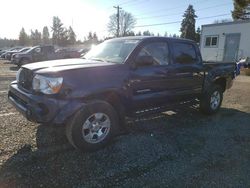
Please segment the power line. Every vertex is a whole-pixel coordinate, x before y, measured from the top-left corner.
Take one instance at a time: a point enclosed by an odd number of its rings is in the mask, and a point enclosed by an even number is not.
[[[162,25],[166,25],[178,23],[180,23],[183,21],[173,21],[175,22],[171,22],[159,23],[155,24],[141,25],[135,26],[135,28],[142,27],[157,26]],[[219,15],[212,16],[206,17],[198,18],[195,20],[199,20],[211,18],[223,16],[227,16],[231,14],[221,14]]]
[[[128,4],[139,0],[128,0],[130,1],[123,2],[119,4],[119,6]]]
[[[149,19],[156,18],[165,17],[177,15],[183,14],[183,12],[178,12],[180,13],[172,14],[166,14],[154,16],[137,18],[135,18],[139,20],[144,19]],[[221,4],[209,7],[198,9],[195,10],[198,11],[214,8],[217,7],[226,6],[224,5],[229,5],[229,3],[223,3],[225,4]]]
[[[180,8],[187,7],[187,5],[180,5],[182,6],[178,6],[171,8],[166,8],[150,11],[146,12],[142,14],[136,15],[134,16],[148,15],[149,13],[153,13],[157,12],[157,13],[162,11],[175,10]],[[197,0],[197,2],[192,4],[193,5],[198,4],[196,3],[200,3],[208,0]]]
[[[132,0],[124,2],[116,4],[120,6],[123,5],[125,5],[125,8],[136,5],[136,4],[141,3],[145,1],[150,1],[148,0],[141,0],[143,1],[137,0]],[[109,6],[105,8],[108,10],[114,8],[111,6]],[[130,4],[131,3],[133,4]]]
[[[139,1],[137,0],[137,2],[134,1],[132,4],[126,5],[125,4],[126,9],[128,7],[134,6],[138,4],[144,3],[150,0],[145,0]]]

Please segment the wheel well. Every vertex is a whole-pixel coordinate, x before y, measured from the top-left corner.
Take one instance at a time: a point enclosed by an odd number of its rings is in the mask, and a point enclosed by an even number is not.
[[[223,90],[223,93],[226,89],[226,79],[224,78],[219,78],[215,80],[214,83],[221,86]]]
[[[96,99],[101,100],[108,102],[112,107],[113,105],[113,107],[120,117],[123,117],[125,112],[125,110],[120,98],[118,94],[114,92],[104,92],[106,93],[96,94],[98,95],[93,95],[87,98],[87,100],[92,100]]]

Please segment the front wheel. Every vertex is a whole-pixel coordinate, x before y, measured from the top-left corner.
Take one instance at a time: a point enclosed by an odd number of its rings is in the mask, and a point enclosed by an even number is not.
[[[89,104],[85,107],[77,112],[71,120],[66,126],[66,134],[69,141],[74,147],[83,151],[92,151],[97,150],[102,148],[113,138],[117,131],[118,123],[118,118],[117,114],[111,105],[103,101],[96,101]]]
[[[206,93],[204,93],[201,99],[200,104],[200,108],[203,113],[211,115],[212,114],[216,113],[220,109],[223,98],[223,91],[221,87],[221,86],[215,84],[211,86]]]

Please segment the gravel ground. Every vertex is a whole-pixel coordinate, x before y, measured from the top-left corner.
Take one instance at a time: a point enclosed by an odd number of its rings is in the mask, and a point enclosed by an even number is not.
[[[250,187],[250,86],[250,77],[239,76],[230,90],[225,93],[222,108],[219,113],[213,116],[204,116],[195,108],[184,109],[180,111],[176,110],[175,113],[167,113],[128,122],[128,133],[117,137],[111,145],[99,151],[91,153],[81,153],[73,149],[66,141],[63,128],[44,127],[27,121],[7,103],[7,91],[8,85],[14,78],[15,68],[9,64],[0,60],[0,181],[0,187],[130,187],[238,187]]]

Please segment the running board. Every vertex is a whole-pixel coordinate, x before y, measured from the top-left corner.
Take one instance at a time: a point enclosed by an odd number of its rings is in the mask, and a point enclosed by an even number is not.
[[[193,101],[188,101],[180,103],[169,105],[162,106],[149,108],[137,111],[132,114],[132,117],[139,117],[147,115],[157,114],[168,111],[172,110],[179,109],[186,107],[196,107],[199,103],[199,101],[197,100],[191,100]]]

